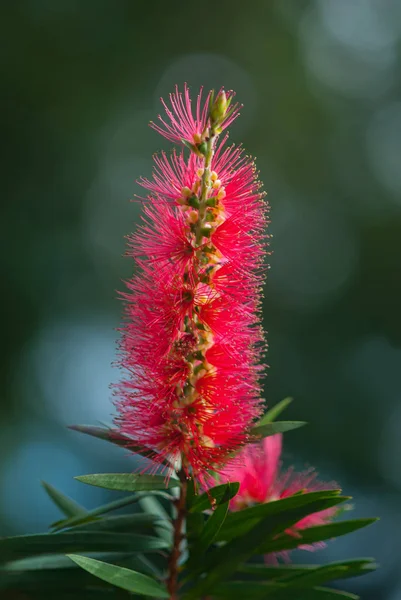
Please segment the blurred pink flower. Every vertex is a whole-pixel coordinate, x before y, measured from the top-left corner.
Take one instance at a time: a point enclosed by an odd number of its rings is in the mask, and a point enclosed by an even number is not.
[[[248,445],[233,459],[226,465],[219,478],[224,481],[238,481],[240,484],[239,493],[231,500],[230,509],[236,511],[258,504],[279,500],[296,494],[331,489],[338,489],[338,485],[334,482],[325,483],[317,481],[317,472],[312,468],[296,473],[292,467],[286,470],[281,470],[282,434],[277,434],[264,439],[259,443]],[[339,509],[334,507],[306,516],[285,532],[299,538],[299,532],[309,527],[324,525],[331,521]],[[300,544],[299,549],[312,551],[325,546],[323,542],[311,545]],[[277,554],[288,561],[288,552],[281,552]],[[267,556],[268,562],[276,562],[276,556]]]

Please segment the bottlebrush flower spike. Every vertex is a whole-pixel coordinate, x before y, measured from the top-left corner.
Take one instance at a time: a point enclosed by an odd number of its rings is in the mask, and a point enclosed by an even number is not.
[[[121,432],[154,452],[153,460],[161,462],[167,460],[202,480],[209,469],[220,470],[228,455],[247,441],[247,431],[261,411],[259,380],[262,372],[261,359],[264,348],[263,334],[260,323],[260,296],[266,252],[266,208],[254,164],[238,147],[225,145],[227,137],[217,144],[218,133],[234,119],[238,107],[230,108],[231,95],[219,92],[215,100],[212,91],[208,94],[204,106],[198,96],[195,118],[191,113],[189,91],[185,85],[183,99],[178,90],[171,97],[173,112],[166,110],[172,124],[164,124],[167,132],[158,130],[169,139],[179,141],[184,137],[195,142],[201,135],[202,153],[195,145],[187,158],[183,152],[156,156],[153,180],[139,181],[150,193],[144,200],[143,223],[129,239],[128,255],[134,258],[140,272],[127,282],[128,291],[124,293],[125,317],[120,345],[120,364],[127,376],[116,388],[118,414],[116,422]]]
[[[237,511],[258,504],[282,499],[295,494],[330,489],[339,489],[335,482],[325,483],[317,481],[317,473],[313,468],[297,474],[293,468],[280,472],[280,458],[282,450],[282,434],[275,434],[255,444],[249,444],[233,459],[227,463],[224,469],[220,474],[221,481],[238,481],[240,485],[239,492],[230,502],[230,510]],[[285,533],[298,537],[298,532],[309,527],[328,524],[338,511],[336,506],[304,517]],[[305,550],[313,550],[326,546],[323,542],[311,545],[301,545],[297,548]],[[289,552],[278,553],[284,560],[288,560]],[[276,556],[267,556],[268,562],[276,562]]]

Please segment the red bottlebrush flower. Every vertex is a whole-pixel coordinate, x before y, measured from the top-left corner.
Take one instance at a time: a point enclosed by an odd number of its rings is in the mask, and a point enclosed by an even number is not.
[[[235,117],[237,108],[229,109],[231,96],[220,92],[212,103],[210,92],[203,107],[199,95],[195,119],[190,114],[189,91],[185,86],[183,99],[177,89],[171,98],[174,114],[167,112],[172,122],[167,127],[169,140],[192,139],[198,133],[203,135],[204,149],[194,148],[187,159],[183,153],[162,154],[155,158],[154,179],[139,182],[150,192],[144,202],[143,223],[129,239],[128,255],[134,258],[140,271],[127,282],[128,291],[124,293],[125,317],[120,345],[120,364],[127,376],[116,388],[118,414],[116,422],[121,432],[150,449],[155,461],[182,464],[185,470],[201,479],[208,469],[220,469],[229,454],[240,447],[247,440],[247,431],[261,411],[259,380],[262,372],[261,359],[264,349],[263,334],[260,323],[260,296],[266,251],[266,209],[253,162],[234,146],[225,147],[226,138],[216,147],[216,141],[220,131]]]
[[[160,98],[168,119],[167,123],[159,114],[160,126],[151,121],[151,127],[170,141],[177,143],[185,142],[195,145],[201,144],[209,133],[213,121],[218,128],[218,134],[229,126],[238,115],[241,105],[237,104],[230,106],[234,95],[232,91],[226,93],[222,88],[215,99],[212,91],[208,93],[202,105],[202,87],[198,96],[194,117],[188,85],[184,84],[184,93],[180,92],[177,85],[174,93],[169,95],[171,108]]]
[[[280,472],[280,458],[282,450],[282,434],[277,434],[266,438],[259,443],[247,445],[237,456],[228,463],[220,474],[221,481],[238,481],[240,485],[239,492],[230,502],[230,510],[237,511],[256,504],[279,500],[295,494],[338,488],[336,482],[324,483],[317,481],[317,473],[313,468],[297,474],[292,468]],[[331,521],[331,520],[339,510],[334,507],[306,516],[285,532],[295,537],[299,536],[298,532],[309,527],[323,525]],[[299,549],[311,551],[325,546],[324,542],[311,545],[300,544]],[[266,559],[270,562],[276,562],[276,555],[269,555]],[[289,552],[278,553],[284,560],[288,560]]]

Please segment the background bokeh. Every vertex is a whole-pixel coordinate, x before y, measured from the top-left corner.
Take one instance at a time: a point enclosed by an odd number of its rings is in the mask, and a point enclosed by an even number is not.
[[[2,293],[0,431],[0,535],[44,530],[59,515],[39,485],[43,478],[91,508],[104,498],[103,492],[74,482],[73,475],[99,471],[130,470],[133,461],[122,450],[65,429],[67,424],[110,421],[113,410],[109,384],[120,376],[112,366],[121,308],[116,292],[133,267],[124,257],[124,236],[135,228],[141,207],[129,201],[138,190],[135,179],[150,175],[152,153],[167,145],[147,125],[160,111],[159,98],[187,80],[195,93],[197,86],[234,88],[245,109],[232,129],[232,140],[241,141],[256,158],[271,202],[272,257],[264,307],[270,346],[266,398],[270,406],[289,394],[296,398],[286,417],[311,421],[309,427],[286,435],[286,462],[316,465],[324,479],[336,479],[355,500],[354,516],[382,515],[379,524],[331,543],[322,553],[299,557],[304,561],[375,555],[382,566],[377,573],[347,585],[367,600],[401,600],[401,316],[401,56],[401,3],[397,0],[255,0],[251,2],[138,2],[127,0],[20,0],[1,4],[1,129],[2,133],[1,272]]]

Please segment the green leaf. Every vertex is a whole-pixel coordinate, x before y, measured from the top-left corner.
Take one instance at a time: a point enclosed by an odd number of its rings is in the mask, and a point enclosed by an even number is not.
[[[257,424],[257,427],[273,422],[292,402],[294,398],[288,397],[275,405],[269,410],[265,414],[260,420]]]
[[[268,582],[236,581],[232,581],[217,585],[213,590],[213,597],[234,598],[251,598],[254,600],[263,600],[266,598],[285,600],[358,600],[358,596],[347,592],[321,587],[308,588],[308,590],[294,590],[288,589],[285,585]]]
[[[74,569],[75,567],[65,555],[61,554],[45,554],[16,560],[8,563],[0,568],[1,573],[6,572],[10,573],[15,572],[19,573],[31,571],[36,572],[43,570],[48,571],[57,571],[65,569]],[[91,552],[91,557],[108,562],[118,562],[125,561],[134,562],[138,565],[136,568],[141,569],[144,563],[149,561],[138,553],[132,554],[128,552]]]
[[[117,491],[128,491],[161,490],[180,486],[180,481],[172,478],[168,480],[164,477],[160,475],[154,475],[127,473],[108,473],[104,474],[93,474],[74,477],[79,481],[94,486]]]
[[[267,582],[241,581],[233,581],[226,582],[216,585],[213,589],[213,598],[224,598],[235,599],[239,598],[244,599],[260,600],[266,598],[271,598],[275,600],[276,596],[275,593],[279,587],[275,583]]]
[[[258,438],[262,438],[267,437],[273,435],[277,433],[283,433],[295,429],[299,428],[307,424],[306,422],[302,421],[275,421],[277,422],[270,423],[268,422],[262,425],[258,425],[254,427],[250,430],[250,434]]]
[[[123,589],[133,593],[148,596],[159,598],[170,598],[166,588],[156,581],[145,575],[128,569],[86,557],[73,554],[68,554],[69,558],[85,570],[102,580]]]
[[[314,512],[318,502],[323,501],[320,506],[328,508],[332,499],[335,503],[330,506],[336,505],[336,498],[340,504],[349,498],[347,497],[339,496],[341,490],[323,490],[320,491],[294,495],[283,499],[253,506],[236,512],[232,512],[228,514],[226,520],[219,533],[218,540],[229,540],[239,535],[241,531],[247,531],[259,520],[270,515],[276,515],[302,507],[306,507],[305,516]]]
[[[104,531],[117,532],[119,531],[128,533],[133,531],[138,533],[147,532],[155,526],[156,524],[161,522],[159,518],[152,514],[140,513],[133,514],[123,515],[101,518],[80,525],[75,527],[73,531]]]
[[[158,499],[151,496],[147,496],[140,499],[139,503],[143,511],[148,514],[151,514],[159,519],[159,524],[154,527],[160,537],[170,546],[172,545],[173,534],[172,533],[173,528],[171,520],[168,514]]]
[[[191,144],[188,140],[186,140],[183,138],[181,138],[181,143],[190,150],[195,153],[199,154],[195,145]]]
[[[190,510],[193,505],[199,498],[195,492],[195,487],[193,479],[188,482],[187,499],[186,503],[187,507],[186,528],[186,533],[189,553],[191,557],[193,547],[197,542],[200,536],[204,526],[205,516],[202,512],[190,512]]]
[[[141,552],[157,551],[168,547],[165,541],[148,535],[99,532],[67,532],[69,533],[45,534],[37,534],[12,537],[0,539],[0,564],[40,554],[49,554],[66,553],[78,551],[87,552],[110,552],[114,551]]]
[[[136,440],[124,435],[117,430],[110,427],[103,427],[87,425],[71,425],[69,429],[95,437],[99,439],[104,440],[125,448],[133,452],[151,460],[156,454],[154,451],[147,447],[139,444]],[[167,460],[161,460],[160,463],[171,468],[171,463]]]
[[[334,507],[343,502],[349,500],[349,497],[343,496],[334,497],[318,500],[305,506],[296,508],[289,511],[284,511],[279,514],[280,518],[284,519],[287,517],[293,522],[288,525],[289,527],[296,524],[297,522],[311,514],[319,512]],[[252,520],[248,520],[242,523],[241,526],[237,526],[234,531],[232,529],[229,535],[227,531],[219,535],[219,541],[223,534],[227,538],[232,539],[241,535],[250,530],[252,526],[256,524],[259,520],[254,519]],[[282,531],[287,528],[287,526],[282,528]]]
[[[297,548],[301,544],[311,544],[345,535],[367,526],[379,520],[375,518],[366,518],[364,519],[357,519],[337,522],[326,525],[312,527],[299,531],[300,537],[295,540],[292,536],[283,536],[276,540],[269,540],[260,546],[259,552],[264,554]]]
[[[149,513],[157,517],[162,521],[171,523],[171,517],[167,511],[157,497],[159,492],[152,492],[152,494],[150,495],[144,493],[143,495],[139,494],[141,497],[139,501],[140,506],[144,512]],[[172,501],[174,497],[170,496],[169,500]]]
[[[273,579],[277,580],[282,578],[291,577],[295,575],[300,575],[306,572],[310,572],[317,568],[316,565],[281,564],[277,565],[273,565],[261,563],[247,563],[238,567],[238,574],[244,574],[251,575],[253,578],[267,580]]]
[[[41,482],[41,483],[46,492],[51,499],[66,517],[79,517],[87,514],[87,510],[83,507],[70,498],[59,491],[53,486],[44,481]]]
[[[345,591],[322,587],[316,587],[306,590],[296,590],[284,589],[280,594],[276,594],[277,599],[287,600],[359,600],[360,597],[354,594]]]
[[[220,504],[216,508],[206,522],[201,532],[197,543],[192,547],[191,558],[188,564],[196,563],[214,541],[227,515],[231,493],[229,482],[226,486],[226,491]]]
[[[33,590],[48,591],[53,590],[53,598],[59,597],[58,591],[71,592],[80,590],[84,592],[87,585],[93,585],[93,579],[89,574],[82,570],[64,555],[49,555],[19,560],[0,568],[0,590],[10,589],[29,592],[29,599]],[[127,567],[136,569],[149,574],[149,570],[139,559],[139,554],[134,557],[127,553],[94,553],[94,558],[113,562],[117,561]],[[99,582],[102,587],[106,584]]]
[[[190,552],[191,553],[192,548],[197,542],[202,532],[204,526],[205,520],[205,515],[200,512],[195,512],[193,513],[188,513],[186,521],[188,544]]]
[[[103,589],[99,588],[95,589],[85,589],[83,590],[79,588],[74,590],[69,590],[65,591],[61,589],[57,590],[57,600],[107,600],[114,599],[113,590],[109,587],[104,587]],[[54,590],[52,589],[47,591],[41,590],[38,592],[33,592],[29,591],[29,600],[55,600]],[[133,599],[138,597],[136,596],[132,596]],[[25,596],[22,600],[26,600]]]
[[[326,571],[328,577],[318,582],[323,582],[335,579],[335,571],[338,576],[341,568],[341,579],[363,575],[376,569],[378,567],[372,558],[364,558],[362,559],[353,559],[345,561],[336,561],[323,566],[311,565],[279,565],[275,566],[263,564],[247,564],[239,567],[238,572],[250,575],[254,578],[260,578],[267,580],[285,581],[290,583],[297,581],[298,575],[301,581],[305,576],[304,583],[306,578],[318,572],[321,578]]]
[[[190,512],[199,512],[213,508],[211,503],[216,506],[222,502],[224,497],[227,490],[227,484],[222,484],[210,489],[208,492],[201,495],[194,499],[193,503],[190,509]],[[232,499],[238,492],[240,483],[236,482],[230,482],[230,492],[229,490],[230,498],[228,499]]]
[[[147,456],[151,454],[151,450],[136,443],[136,441],[127,436],[123,435],[119,431],[112,428],[87,425],[70,425],[69,429],[95,437],[102,440],[110,442],[123,447],[128,448],[133,452],[140,454],[145,451]]]
[[[127,506],[137,502],[141,499],[140,493],[135,495],[127,496],[87,512],[84,516],[67,519],[53,523],[51,527],[53,527],[55,532],[67,528],[75,527],[75,526],[90,522],[94,520],[99,516]]]
[[[72,568],[54,569],[56,568],[48,569],[21,571],[0,569],[0,598],[5,596],[1,593],[3,590],[24,591],[29,592],[29,598],[31,598],[31,592],[35,590],[46,591],[53,590],[53,597],[59,597],[54,592],[62,589],[65,593],[68,589],[70,592],[81,589],[83,592],[86,586],[90,583],[90,575],[82,571],[80,572],[76,566],[72,564]],[[27,596],[23,596],[24,600]]]
[[[76,590],[74,597],[78,596],[79,589],[84,594],[87,585],[93,586],[93,579],[89,574],[82,570],[65,555],[45,555],[16,561],[8,564],[4,567],[0,567],[0,590],[8,589],[29,590],[29,598],[34,590],[39,589],[42,593],[46,590],[58,591],[52,598],[59,597],[59,591]],[[91,553],[91,558],[108,562],[136,570],[149,575],[159,577],[163,575],[159,569],[150,561],[149,557],[138,553],[134,555],[127,553],[101,553]],[[99,585],[105,585],[100,580]],[[154,554],[152,558],[158,556]]]
[[[344,563],[333,563],[319,567],[308,573],[308,572],[295,576],[288,580],[287,586],[294,587],[301,588],[318,586],[327,582],[340,579],[362,575],[375,570],[376,566],[370,562],[369,563],[359,564],[358,566]]]

